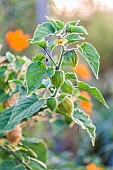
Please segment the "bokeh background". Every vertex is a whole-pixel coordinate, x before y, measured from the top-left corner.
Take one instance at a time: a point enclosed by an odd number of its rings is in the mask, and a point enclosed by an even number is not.
[[[49,149],[48,156],[48,164],[53,170],[56,166],[62,167],[62,170],[74,170],[74,164],[83,165],[90,163],[94,163],[98,165],[104,165],[108,167],[112,170],[113,168],[113,0],[25,0],[27,1],[19,0],[0,0],[0,44],[3,44],[1,55],[4,55],[7,50],[17,55],[26,55],[29,59],[37,54],[39,50],[36,46],[32,45],[25,49],[20,52],[18,52],[10,48],[6,41],[5,36],[8,31],[14,31],[18,29],[22,29],[25,34],[29,34],[32,39],[34,31],[38,24],[46,20],[45,15],[61,20],[65,23],[71,20],[75,20],[79,19],[81,20],[80,24],[86,27],[89,34],[85,40],[92,44],[97,50],[101,56],[100,61],[100,65],[99,80],[96,80],[92,74],[89,79],[85,78],[92,86],[96,86],[102,93],[106,99],[107,103],[110,108],[106,109],[105,107],[98,103],[93,99],[92,100],[94,104],[90,115],[92,118],[94,123],[97,127],[96,133],[97,135],[95,148],[91,146],[90,141],[87,134],[83,130],[83,132],[75,126],[73,130],[67,127],[62,125],[51,127],[48,122],[41,123],[37,123],[34,127],[25,129],[24,135],[28,135],[31,137],[35,137],[40,139],[44,139],[47,143]],[[87,65],[83,59],[79,59],[81,63]],[[89,73],[90,71],[89,65],[87,66]]]

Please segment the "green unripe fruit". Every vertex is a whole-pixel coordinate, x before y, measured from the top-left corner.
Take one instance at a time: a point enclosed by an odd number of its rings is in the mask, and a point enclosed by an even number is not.
[[[65,97],[58,105],[58,109],[60,112],[60,113],[69,115],[69,116],[73,113],[74,107],[74,105],[72,101],[69,97]]]
[[[73,85],[71,81],[67,79],[66,79],[61,87],[61,88],[63,91],[63,92],[67,93],[72,94],[73,89]]]
[[[58,102],[56,98],[55,97],[51,97],[47,99],[47,105],[50,110],[53,111],[55,110],[58,104]]]
[[[75,51],[76,50],[68,50],[68,51],[64,53],[64,59],[67,64],[72,67],[76,67],[78,62],[78,57]]]
[[[65,76],[64,71],[60,70],[56,70],[55,73],[51,78],[51,83],[57,88],[58,88],[63,84],[65,80]]]
[[[65,93],[61,93],[59,96],[59,98],[60,100],[67,96],[67,94]]]

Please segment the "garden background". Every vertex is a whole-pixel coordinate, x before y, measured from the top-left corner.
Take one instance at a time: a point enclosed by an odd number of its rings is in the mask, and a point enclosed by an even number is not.
[[[91,146],[90,141],[87,135],[80,129],[76,126],[72,129],[67,126],[62,126],[59,128],[60,125],[54,125],[52,128],[48,122],[48,121],[38,123],[33,126],[29,128],[24,128],[24,136],[34,137],[39,140],[42,139],[47,142],[47,147],[49,148],[48,155],[48,164],[51,169],[56,169],[54,168],[65,170],[74,170],[75,164],[82,165],[91,164],[89,163],[95,164],[100,167],[106,166],[112,170],[113,168],[113,1],[111,0],[42,0],[29,0],[25,1],[21,0],[0,0],[0,42],[3,46],[0,55],[5,55],[6,51],[9,51],[14,54],[20,56],[24,55],[30,58],[35,55],[39,52],[39,48],[36,46],[27,44],[21,45],[19,51],[16,47],[16,45],[11,46],[9,32],[16,31],[14,36],[15,40],[13,43],[18,45],[19,42],[15,42],[19,35],[19,31],[26,35],[26,39],[33,36],[34,31],[37,25],[46,20],[45,15],[49,16],[62,21],[65,23],[71,20],[81,20],[81,25],[85,26],[89,34],[86,38],[86,42],[87,41],[94,45],[101,57],[100,62],[99,80],[96,80],[94,76],[93,76],[89,67],[86,63],[84,59],[80,58],[80,64],[72,71],[78,73],[79,79],[83,80],[94,86],[96,85],[100,90],[105,98],[108,105],[109,109],[106,108],[92,98],[92,104],[85,101],[81,103],[81,107],[88,112],[97,128],[96,133],[97,134],[96,143],[94,147]],[[91,99],[91,97],[85,93],[84,97]],[[59,55],[58,49],[55,49],[55,52]]]

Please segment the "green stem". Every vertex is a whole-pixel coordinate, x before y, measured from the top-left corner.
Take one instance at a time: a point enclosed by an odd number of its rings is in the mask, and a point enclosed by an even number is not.
[[[61,49],[62,47],[60,58],[59,60],[57,69],[59,70],[61,66],[63,58],[64,48],[62,45]]]
[[[62,45],[61,49],[62,47],[61,51],[60,60],[59,58],[57,70],[59,70],[62,64],[63,56],[64,51],[64,47]],[[53,95],[53,97],[56,97],[59,90],[59,89],[60,88],[56,89]]]
[[[0,148],[3,150],[4,150],[9,153],[13,155],[16,160],[21,164],[25,166],[27,170],[32,170],[25,162],[18,157],[18,155],[16,155],[14,151],[7,148],[1,145],[0,144]]]
[[[57,70],[58,65],[57,67],[57,65],[54,61],[51,56],[45,48],[44,50],[48,56],[55,66]]]
[[[56,90],[55,88],[54,95],[53,93],[52,97],[56,97],[57,94],[59,90],[59,88],[57,88]]]

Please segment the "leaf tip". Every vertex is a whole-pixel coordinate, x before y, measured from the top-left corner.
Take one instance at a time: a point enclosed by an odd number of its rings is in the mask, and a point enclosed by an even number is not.
[[[109,107],[106,103],[105,105],[109,110]]]

